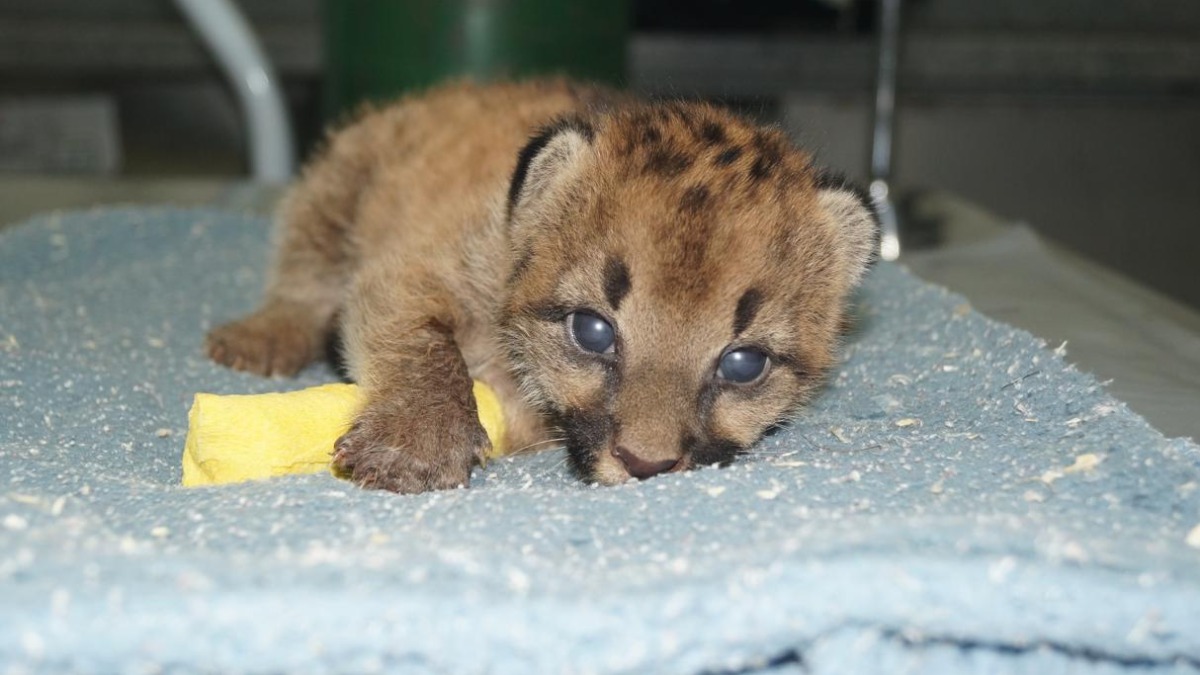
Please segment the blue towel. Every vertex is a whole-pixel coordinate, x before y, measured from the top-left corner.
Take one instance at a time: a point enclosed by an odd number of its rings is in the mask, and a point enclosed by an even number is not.
[[[0,233],[0,660],[7,672],[473,672],[1168,673],[1200,673],[1200,541],[1200,466],[1200,447],[1164,437],[1038,339],[972,312],[964,299],[883,263],[870,274],[857,302],[858,325],[828,386],[796,423],[769,436],[738,464],[601,489],[571,480],[560,450],[494,462],[474,475],[470,489],[411,496],[363,491],[324,474],[197,490],[178,487],[187,408],[194,392],[243,393],[297,388],[335,379],[328,366],[312,366],[295,381],[264,380],[216,367],[200,351],[206,329],[254,308],[262,283],[269,223],[259,218],[204,210],[124,209],[47,216]]]

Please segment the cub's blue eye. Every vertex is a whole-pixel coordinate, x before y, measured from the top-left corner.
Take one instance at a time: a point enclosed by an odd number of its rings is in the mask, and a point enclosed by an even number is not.
[[[582,311],[578,311],[571,314],[568,318],[568,323],[572,335],[576,343],[585,350],[597,353],[610,353],[614,350],[615,336],[615,330],[609,322],[593,313]]]
[[[755,348],[747,347],[728,350],[721,358],[719,363],[718,372],[721,378],[730,382],[741,384],[751,383],[760,378],[765,372],[769,365],[769,359],[766,354]]]

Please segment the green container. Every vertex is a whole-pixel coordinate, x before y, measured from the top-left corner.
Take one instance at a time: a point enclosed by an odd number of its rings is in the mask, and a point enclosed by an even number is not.
[[[361,99],[382,100],[456,76],[470,76],[481,81],[554,74],[619,85],[624,81],[629,23],[629,0],[324,0],[324,15],[327,113],[334,115],[354,107]]]

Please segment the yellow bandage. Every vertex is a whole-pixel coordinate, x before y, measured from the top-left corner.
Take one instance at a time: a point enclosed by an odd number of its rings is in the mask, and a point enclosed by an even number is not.
[[[196,394],[189,416],[189,426],[183,457],[182,485],[187,486],[223,484],[290,474],[313,473],[329,470],[334,443],[349,427],[362,402],[358,386],[346,384],[327,384],[293,392],[252,395],[232,395]],[[482,382],[475,381],[474,390],[480,421],[492,442],[491,457],[503,455],[504,422],[499,402],[494,392]]]

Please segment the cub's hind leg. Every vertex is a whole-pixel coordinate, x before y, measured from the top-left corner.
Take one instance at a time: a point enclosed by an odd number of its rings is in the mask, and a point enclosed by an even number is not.
[[[308,166],[300,181],[290,189],[278,213],[275,255],[262,305],[254,313],[211,330],[206,339],[206,352],[212,360],[229,367],[266,376],[293,376],[308,364],[323,357],[334,330],[334,324],[349,278],[357,261],[352,230],[360,193],[371,176],[371,149],[349,130],[336,137],[326,154]]]

